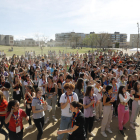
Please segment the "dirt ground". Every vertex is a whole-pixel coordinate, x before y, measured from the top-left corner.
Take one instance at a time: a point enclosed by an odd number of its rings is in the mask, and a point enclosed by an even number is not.
[[[113,117],[111,124],[111,129],[113,132],[113,134],[111,134],[107,133],[108,137],[106,138],[103,137],[100,133],[101,126],[101,122],[95,122],[93,126],[93,130],[92,132],[97,136],[93,137],[89,137],[89,139],[87,140],[140,140],[140,127],[137,127],[136,130],[133,130],[129,125],[130,123],[128,122],[126,126],[127,130],[125,132],[126,136],[124,137],[119,133],[118,128],[118,119],[117,117]],[[56,111],[56,117],[58,120],[58,122],[54,122],[50,117],[50,122],[44,126],[44,132],[42,138],[42,140],[56,140],[57,138],[57,131],[60,125],[61,108],[57,108]],[[29,130],[26,130],[24,129],[24,135],[23,140],[36,140],[38,131],[37,130],[34,124],[33,120],[32,119],[33,128]],[[24,128],[26,127],[28,126],[28,122],[24,119],[23,120]],[[20,109],[21,107],[24,111],[25,109],[25,108],[23,104],[23,100],[21,100]],[[3,135],[1,133],[0,135],[0,140],[4,140],[5,139]],[[139,123],[140,125],[140,117],[137,118],[137,123]],[[50,113],[51,115],[51,112]]]

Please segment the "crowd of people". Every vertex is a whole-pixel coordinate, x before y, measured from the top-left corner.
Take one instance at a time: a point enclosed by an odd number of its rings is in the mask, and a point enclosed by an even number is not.
[[[86,54],[72,53],[66,53],[59,51],[59,53],[48,51],[48,55],[38,56],[28,53],[24,56],[12,55],[14,56],[8,59],[6,55],[2,56],[0,63],[0,133],[5,135],[5,140],[23,140],[23,128],[24,130],[22,119],[25,118],[30,125],[24,129],[32,129],[34,123],[38,131],[37,140],[41,140],[43,133],[44,125],[50,123],[50,117],[56,122],[60,119],[56,117],[56,109],[61,108],[61,114],[60,127],[57,132],[58,136],[55,138],[58,140],[62,140],[65,134],[67,134],[67,140],[86,140],[89,136],[94,137],[93,131],[95,122],[101,122],[101,134],[103,137],[107,137],[107,133],[113,133],[110,127],[111,120],[113,122],[112,116],[118,117],[118,126],[120,134],[124,137],[127,129],[125,125],[130,119],[130,126],[133,130],[140,125],[135,121],[139,113],[140,101],[140,54],[138,53],[130,55],[109,50],[102,52],[97,50],[93,52],[88,51]],[[25,111],[19,107],[22,102],[25,108]]]

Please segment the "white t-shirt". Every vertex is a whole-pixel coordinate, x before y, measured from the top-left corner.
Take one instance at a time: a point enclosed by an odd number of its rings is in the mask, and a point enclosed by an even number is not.
[[[123,74],[123,72],[121,70],[120,73],[117,69],[115,72],[116,72],[116,75],[118,75],[122,76]]]
[[[70,117],[72,117],[72,112],[70,112],[70,103],[68,103],[66,107],[63,109],[61,109],[61,116]],[[60,98],[60,101],[58,102],[62,103],[66,103],[67,101],[67,97],[65,93],[63,93]],[[76,93],[73,92],[72,94],[73,94],[73,99],[74,101],[78,101],[78,97]],[[69,96],[69,99],[71,103],[71,98],[72,96]]]
[[[102,90],[102,87],[99,88],[101,89],[99,89],[95,87],[94,90],[94,94],[96,94],[98,99],[98,100],[102,100],[100,99],[103,97],[103,93],[102,95],[98,93]]]
[[[38,87],[42,86],[44,84],[46,83],[43,83],[43,80],[41,78],[39,81]],[[43,87],[41,87],[43,92],[43,96],[45,93],[45,88]]]

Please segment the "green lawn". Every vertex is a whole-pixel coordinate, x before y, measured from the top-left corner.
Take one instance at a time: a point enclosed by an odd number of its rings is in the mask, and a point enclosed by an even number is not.
[[[0,46],[0,50],[4,50],[4,52],[5,52],[7,56],[12,56],[13,54],[20,55],[20,56],[25,54],[25,51],[31,51],[31,50],[36,52],[36,55],[41,54],[41,49],[38,47],[13,47],[13,52],[8,52],[9,49],[11,49],[11,46]],[[64,52],[72,52],[76,53],[77,51],[78,50],[79,53],[87,53],[89,50],[92,51],[92,48],[87,48],[83,47],[82,49],[77,49],[73,49],[69,47],[50,47],[52,48],[48,47],[44,47],[43,52],[43,54],[47,54],[48,52],[48,50],[56,51],[58,53],[60,49],[61,53],[64,49]],[[94,48],[93,50],[95,50]]]

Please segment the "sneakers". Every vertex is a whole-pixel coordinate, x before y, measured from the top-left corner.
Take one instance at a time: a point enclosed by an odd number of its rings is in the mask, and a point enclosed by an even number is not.
[[[138,127],[139,127],[139,124],[135,122],[133,124]]]
[[[124,136],[125,136],[124,132],[122,131],[124,130],[119,130],[120,133]]]
[[[56,116],[52,116],[53,119],[56,123],[57,119],[54,117]]]
[[[106,131],[108,131],[111,135],[113,133],[110,129],[111,128],[106,129]]]
[[[91,132],[87,134],[91,135],[90,136],[94,137],[96,135]]]
[[[45,122],[46,125],[49,121],[49,118],[47,118]]]
[[[101,132],[102,136],[107,137],[106,133],[105,132]]]
[[[130,127],[135,130],[136,129],[134,125],[132,124],[130,124]]]
[[[30,126],[26,127],[27,130],[33,128],[33,125],[28,125]]]

